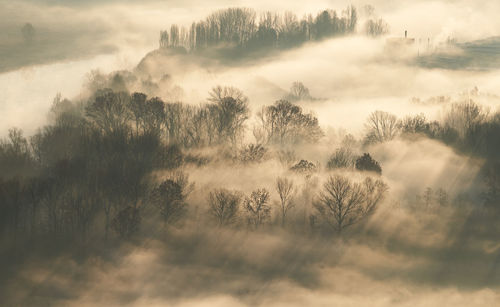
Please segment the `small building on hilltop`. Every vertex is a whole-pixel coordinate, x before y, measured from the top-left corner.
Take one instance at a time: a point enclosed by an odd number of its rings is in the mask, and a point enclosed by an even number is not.
[[[395,49],[412,47],[415,43],[415,38],[410,38],[408,37],[408,33],[405,29],[405,34],[404,38],[402,37],[396,37],[388,38],[386,42],[386,48]]]

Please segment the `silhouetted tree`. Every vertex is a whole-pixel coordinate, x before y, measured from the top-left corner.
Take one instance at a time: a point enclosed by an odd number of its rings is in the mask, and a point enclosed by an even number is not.
[[[129,238],[138,231],[141,220],[139,209],[132,206],[128,206],[123,209],[119,211],[115,217],[112,222],[112,228],[120,237],[125,238]]]
[[[32,43],[35,37],[36,32],[35,29],[31,23],[27,23],[22,27],[21,32],[26,43]]]
[[[430,132],[430,125],[427,121],[424,114],[417,114],[419,115],[412,116],[408,116],[403,119],[400,124],[402,133],[407,134],[429,134]]]
[[[224,87],[218,86],[213,88],[208,100],[213,103],[209,105],[209,111],[220,142],[230,141],[234,144],[243,133],[244,123],[248,118],[249,113],[248,102],[248,98],[239,90],[233,87]]]
[[[356,159],[355,166],[357,170],[364,171],[369,171],[374,172],[378,174],[382,174],[382,169],[377,161],[373,159],[369,153],[364,153],[363,155]]]
[[[267,152],[267,148],[260,144],[249,144],[245,146],[240,150],[238,159],[243,163],[260,162],[263,160]]]
[[[1,177],[5,178],[18,177],[24,177],[33,174],[35,166],[35,162],[30,150],[27,139],[23,136],[23,132],[19,129],[13,128],[8,130],[8,138],[4,140],[0,140],[0,167]]]
[[[169,36],[169,32],[167,31],[160,31],[160,37],[159,44],[160,48],[165,48],[169,47],[169,41],[170,43]]]
[[[357,22],[357,11],[353,6],[349,6],[339,17],[335,11],[327,10],[321,12],[314,18],[310,15],[300,20],[292,12],[286,12],[282,15],[270,12],[261,13],[258,23],[256,19],[256,11],[246,8],[230,8],[216,11],[208,16],[205,20],[192,23],[190,29],[180,28],[176,25],[171,25],[170,31],[160,31],[160,48],[172,48],[181,47],[186,48],[193,52],[204,50],[208,47],[217,47],[216,52],[225,57],[229,55],[233,57],[256,51],[267,51],[277,48],[289,48],[300,45],[310,40],[319,40],[338,35],[354,33]]]
[[[86,109],[86,115],[95,125],[106,133],[111,133],[128,128],[127,124],[130,118],[130,115],[127,109],[128,102],[130,98],[128,94],[123,92],[117,93],[110,90],[97,91],[94,101],[90,102]]]
[[[386,112],[380,111],[376,111],[371,113],[366,124],[367,131],[366,140],[367,143],[373,143],[389,141],[393,139],[399,132],[399,128],[398,121],[395,115],[390,114]]]
[[[170,32],[170,45],[171,47],[175,47],[179,46],[180,38],[180,33],[179,28],[177,25],[173,24],[171,27]]]
[[[475,128],[486,120],[488,116],[488,110],[474,102],[473,100],[469,99],[465,101],[458,103],[453,103],[450,108],[444,119],[444,125],[457,131],[460,138],[464,138],[475,129]]]
[[[185,158],[180,146],[174,143],[174,144],[162,146],[159,150],[156,158],[157,164],[156,166],[172,170],[180,167],[183,163]]]
[[[217,222],[219,226],[225,226],[235,224],[238,218],[239,209],[242,198],[241,193],[237,192],[230,191],[226,189],[217,189],[209,194],[209,213]]]
[[[283,228],[285,224],[286,217],[289,211],[296,206],[292,201],[292,199],[294,192],[294,186],[293,181],[286,178],[278,177],[276,181],[276,189],[279,195],[280,199],[280,207],[279,207],[281,215],[281,223]]]
[[[187,203],[184,201],[190,192],[191,187],[188,183],[188,180],[186,176],[182,174],[178,174],[172,178],[166,180],[153,189],[151,199],[154,204],[159,210],[165,224],[172,224],[179,220],[185,213],[187,209]]]
[[[285,99],[293,102],[295,101],[306,100],[311,100],[312,98],[307,87],[306,88],[302,82],[294,82],[291,87],[290,90],[289,94],[285,97]]]
[[[327,166],[328,169],[347,168],[351,168],[354,166],[355,160],[354,155],[351,150],[347,148],[341,147],[342,148],[338,148],[328,161]]]
[[[323,191],[320,193],[318,201],[314,202],[314,206],[321,217],[334,229],[340,234],[348,227],[357,223],[375,211],[377,205],[382,199],[388,187],[380,180],[375,181],[368,177],[362,184],[352,182],[346,177],[336,175],[329,177],[323,187]]]
[[[136,92],[131,95],[131,100],[130,98],[129,103],[127,106],[129,110],[132,115],[134,121],[136,133],[138,134],[139,132],[139,127],[144,126],[143,122],[145,117],[146,107],[146,101],[147,97],[145,94]]]
[[[381,18],[377,18],[379,19],[370,19],[366,21],[364,26],[365,28],[364,30],[367,35],[374,37],[380,36],[388,33],[389,31],[389,27],[387,23]]]
[[[244,202],[244,206],[248,213],[248,222],[252,227],[257,228],[267,221],[269,218],[271,209],[269,205],[267,204],[269,200],[269,192],[265,189],[259,189],[252,192],[250,196],[245,198]]]
[[[165,112],[164,108],[165,106],[163,101],[157,97],[149,99],[145,102],[145,108],[144,117],[142,123],[144,133],[151,133],[156,135],[160,135],[162,130],[165,119]]]
[[[285,144],[292,144],[302,142],[317,142],[323,135],[317,119],[313,114],[303,114],[302,108],[285,100],[279,100],[273,106],[264,107],[258,115],[260,121],[260,125],[254,128],[254,136],[260,141],[264,143]]]
[[[307,177],[311,176],[311,174],[317,171],[317,166],[313,163],[306,160],[300,160],[300,161],[291,167],[290,170],[301,174],[305,174]]]

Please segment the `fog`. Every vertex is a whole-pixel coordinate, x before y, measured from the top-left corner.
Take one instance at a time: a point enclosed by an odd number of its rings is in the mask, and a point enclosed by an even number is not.
[[[19,114],[20,109],[33,111],[28,116],[34,120],[26,121],[18,116],[7,116],[8,120],[2,122],[2,131],[15,126],[31,132],[43,122],[53,97],[59,92],[65,97],[73,97],[79,94],[86,74],[93,68],[106,72],[133,68],[147,51],[157,48],[159,31],[175,23],[187,25],[228,4],[223,2],[204,3],[193,1],[186,4],[149,1],[141,4],[130,1],[123,3],[112,1],[91,3],[48,1],[6,2],[2,4],[2,25],[4,38],[0,38],[5,53],[2,57],[4,70],[12,71],[0,75],[0,83],[5,89],[0,96],[2,114]],[[451,96],[478,86],[482,92],[498,95],[498,69],[478,72],[420,68],[406,61],[395,61],[392,57],[388,58],[384,38],[376,40],[363,37],[348,37],[315,44],[286,52],[270,60],[263,60],[257,65],[224,69],[212,67],[194,67],[187,71],[182,66],[163,65],[162,73],[171,74],[188,95],[186,100],[196,103],[204,99],[208,90],[216,84],[229,84],[243,88],[253,103],[258,105],[273,102],[296,81],[301,81],[318,97],[334,100],[339,104],[355,102],[359,107],[355,112],[366,110],[362,116],[355,116],[361,121],[374,109],[389,106],[399,114],[421,112],[433,117],[435,113],[406,105],[411,97]],[[449,38],[464,42],[496,36],[491,31],[499,27],[493,14],[497,5],[494,0],[480,5],[459,1],[401,1],[396,4],[370,2],[375,8],[376,14],[383,17],[391,27],[389,37],[399,37],[408,29],[409,36],[423,41],[418,48],[424,52],[429,37],[436,46]],[[314,13],[325,7],[340,9],[351,3],[361,7],[367,3],[319,1],[309,5],[287,4],[285,8],[298,14]],[[24,21],[35,25],[39,41],[33,47],[38,51],[25,49],[20,29]],[[257,2],[238,4],[232,2],[231,6],[253,7],[258,11],[285,11],[280,3]],[[351,112],[340,107],[339,118],[346,118]],[[319,117],[322,121],[337,122]],[[430,17],[427,11],[434,11]],[[55,19],[50,16],[62,16]]]
[[[223,0],[156,1],[0,0],[0,191],[0,262],[1,276],[0,305],[53,306],[500,306],[499,176],[500,87],[499,1],[474,2],[463,0],[375,1],[315,1],[311,2]],[[256,12],[255,38],[200,43],[210,28],[203,20],[216,11],[240,7]],[[259,32],[259,18],[266,11],[297,14],[297,26],[308,38],[285,48],[283,25],[270,46]],[[328,21],[337,31],[321,37],[318,14],[328,8],[338,13]],[[365,22],[381,19],[388,27],[373,35],[365,30]],[[186,28],[184,45],[174,41],[174,25]],[[223,204],[223,197],[237,209],[217,214],[214,206]],[[288,199],[278,192],[280,179],[292,184]],[[349,9],[351,4],[357,12],[357,25],[349,31]],[[342,183],[349,188],[343,195],[336,194]],[[167,29],[167,46],[159,38]],[[306,95],[294,95],[300,85]],[[342,204],[353,207],[342,214]],[[253,50],[252,39],[262,48]]]

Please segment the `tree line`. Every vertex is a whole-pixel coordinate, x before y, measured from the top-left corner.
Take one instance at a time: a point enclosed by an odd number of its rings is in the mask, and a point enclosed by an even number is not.
[[[283,100],[263,108],[259,116],[260,122],[254,129],[261,136],[259,144],[243,144],[245,124],[250,115],[247,97],[237,88],[217,86],[212,89],[205,104],[190,105],[179,102],[165,102],[157,97],[148,97],[142,93],[99,89],[86,101],[72,101],[58,97],[54,100],[50,115],[52,122],[29,138],[24,137],[21,130],[11,129],[7,138],[0,141],[0,200],[1,232],[4,238],[22,235],[30,237],[46,236],[52,238],[73,237],[85,240],[90,233],[101,232],[106,239],[112,232],[126,238],[136,234],[147,212],[160,217],[164,225],[173,224],[185,217],[188,210],[187,198],[195,186],[181,170],[183,165],[202,166],[212,158],[190,153],[191,149],[211,147],[227,148],[232,154],[223,158],[228,163],[258,163],[264,160],[271,147],[317,142],[323,134],[314,115],[303,111],[299,106]],[[243,193],[214,188],[207,197],[209,209],[207,213],[219,225],[228,225],[237,220],[254,229],[268,223],[271,215],[270,202],[272,193],[265,188],[257,189],[245,197]],[[276,191],[280,198],[279,209],[282,225],[286,224],[286,217],[293,207],[291,194],[295,187],[290,179],[278,178]],[[289,171],[309,176],[318,169],[315,165],[305,159],[289,166]],[[368,199],[372,190],[353,183],[353,189]],[[170,170],[168,178],[155,176],[156,170]],[[361,200],[356,206],[364,206],[368,200]]]
[[[279,100],[257,112],[253,132],[257,143],[244,144],[244,136],[250,114],[248,98],[237,88],[217,86],[210,92],[206,102],[198,105],[170,102],[143,94],[101,89],[84,101],[72,101],[56,96],[51,111],[51,123],[27,139],[18,128],[9,130],[8,137],[0,141],[0,230],[4,238],[45,235],[51,238],[72,236],[83,240],[91,233],[101,232],[105,238],[114,232],[122,237],[132,237],[149,216],[157,216],[164,225],[171,225],[184,219],[189,211],[189,196],[196,184],[182,170],[184,165],[203,166],[217,158],[223,165],[261,163],[273,155],[291,175],[277,178],[273,188],[261,187],[247,194],[214,186],[206,195],[207,214],[216,226],[238,225],[256,229],[269,225],[273,210],[278,223],[284,226],[291,222],[287,217],[299,207],[310,204],[314,210],[308,213],[310,230],[325,227],[340,233],[372,214],[389,188],[380,178],[382,167],[367,151],[373,143],[389,141],[397,137],[426,137],[436,139],[465,152],[485,158],[491,170],[486,175],[485,203],[493,205],[498,201],[498,140],[500,125],[498,113],[492,114],[471,99],[451,104],[441,121],[428,121],[423,115],[409,116],[402,119],[382,111],[373,112],[367,119],[365,138],[359,141],[350,135],[345,136],[326,163],[326,171],[342,170],[363,172],[364,180],[354,181],[341,172],[331,172],[319,187],[304,186],[301,197],[297,195],[298,187],[291,177],[298,176],[311,184],[320,170],[320,163],[295,157],[294,146],[316,144],[324,135],[314,114],[306,112],[298,105],[285,100]],[[445,191],[426,190],[422,199],[427,206],[434,202],[443,204],[449,201]],[[218,148],[215,154],[200,154],[195,151],[204,148]],[[158,170],[167,170],[169,175],[157,176]]]
[[[294,47],[309,41],[317,41],[331,37],[349,34],[355,31],[358,19],[355,7],[349,6],[339,14],[334,10],[323,10],[314,17],[310,14],[300,19],[292,12],[286,12],[282,14],[270,12],[262,13],[257,19],[257,14],[253,9],[245,8],[230,8],[217,11],[211,14],[204,20],[192,23],[189,29],[173,24],[169,30],[161,31],[159,44],[161,48],[171,48],[184,49],[193,52],[202,51],[208,48],[216,47],[221,48],[230,48],[238,50],[253,51],[278,48],[283,49]]]
[[[371,113],[366,123],[366,134],[363,142],[366,144],[371,144],[389,141],[397,137],[410,137],[419,135],[438,140],[448,145],[452,146],[465,153],[491,160],[498,160],[497,152],[500,147],[500,143],[498,137],[500,133],[500,112],[490,112],[489,108],[483,106],[475,101],[473,97],[467,97],[455,102],[450,103],[440,120],[428,120],[424,114],[412,115],[399,119],[394,115],[390,113],[382,111],[376,111]]]

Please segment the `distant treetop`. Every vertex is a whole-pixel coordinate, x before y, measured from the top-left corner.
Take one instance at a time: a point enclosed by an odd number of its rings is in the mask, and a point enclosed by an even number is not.
[[[35,35],[35,29],[31,23],[27,23],[22,27],[21,32],[26,43],[30,43],[33,42]]]

